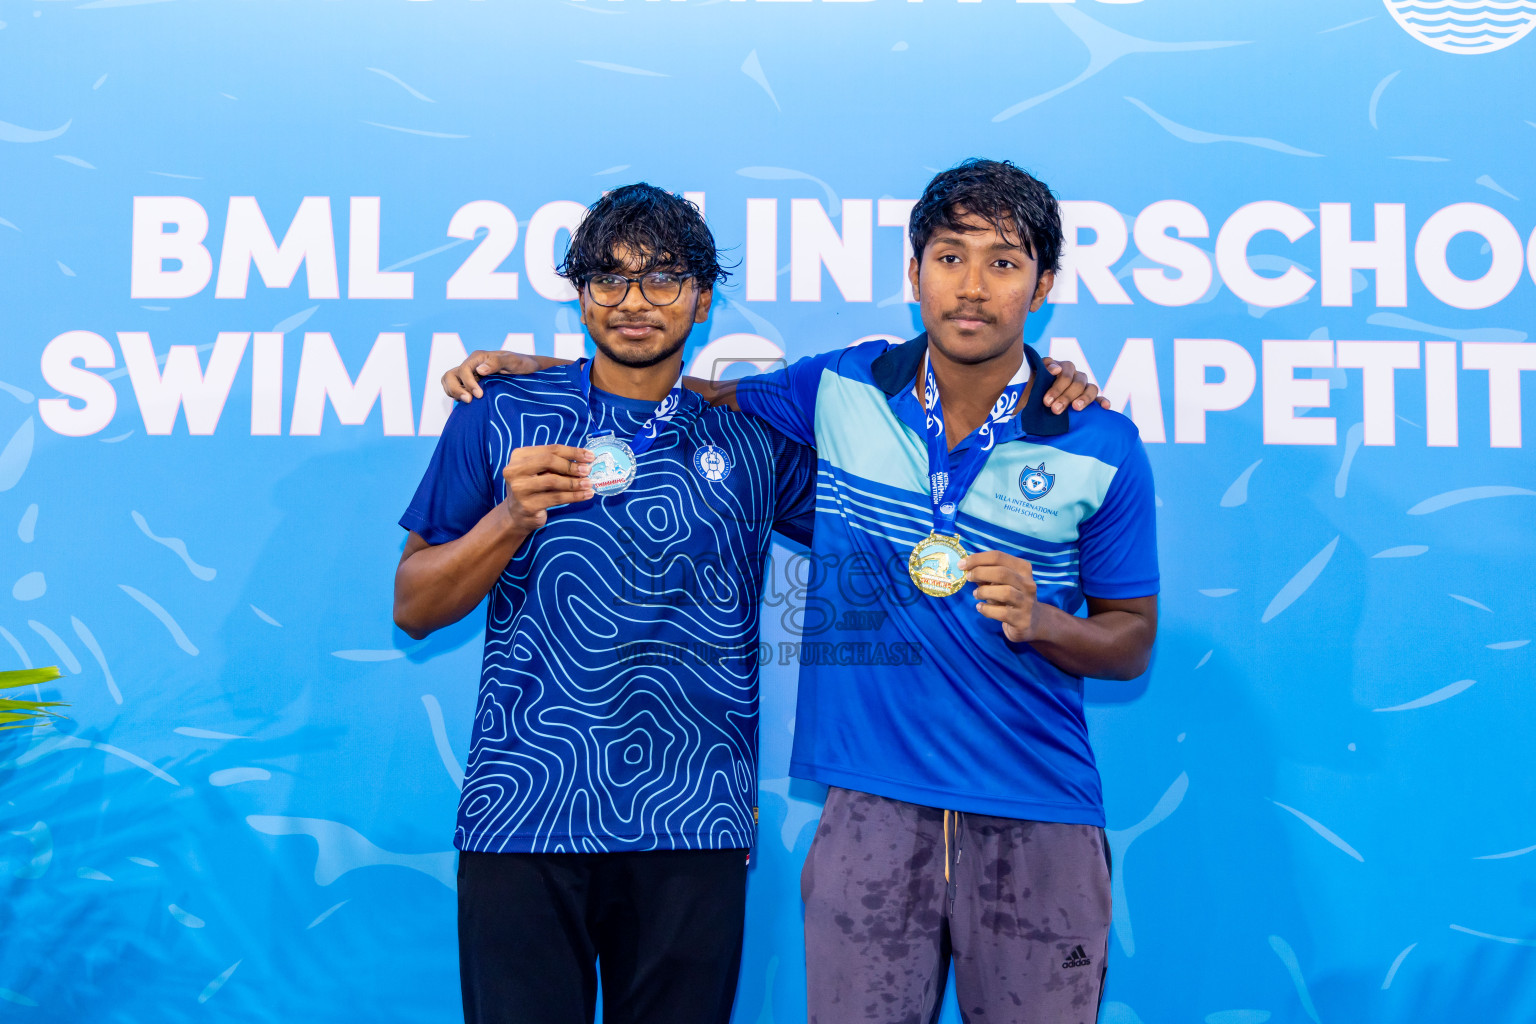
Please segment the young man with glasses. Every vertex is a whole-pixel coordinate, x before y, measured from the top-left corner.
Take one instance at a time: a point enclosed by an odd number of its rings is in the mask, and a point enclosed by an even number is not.
[[[395,582],[395,621],[414,638],[450,624],[490,597],[479,701],[458,818],[460,955],[465,1017],[468,1024],[577,1024],[592,1020],[600,970],[606,1020],[652,1024],[727,1022],[737,981],[745,904],[746,858],[755,828],[759,601],[772,528],[808,541],[813,505],[815,454],[759,421],[712,407],[680,384],[684,344],[694,324],[706,321],[720,268],[713,238],[694,205],[650,185],[614,189],[593,205],[574,235],[561,273],[579,288],[582,319],[598,351],[593,360],[485,383],[485,400],[455,409],[401,525],[410,531]]]
[[[934,1021],[952,963],[966,1020],[1087,1024],[1098,1016],[1110,919],[1110,883],[1101,789],[1083,713],[1083,677],[1131,678],[1145,670],[1156,631],[1158,579],[1152,480],[1136,428],[1127,418],[1090,405],[1073,414],[1043,386],[1043,361],[1022,339],[1026,317],[1044,304],[1058,266],[1063,237],[1056,201],[1043,184],[1008,162],[970,160],[933,178],[912,212],[910,275],[926,331],[906,344],[869,343],[804,359],[784,370],[723,385],[696,384],[716,400],[766,419],[819,452],[818,504],[807,618],[818,639],[839,643],[844,610],[863,610],[855,624],[883,623],[845,639],[909,643],[922,652],[918,664],[854,667],[818,662],[801,665],[792,774],[828,784],[827,803],[802,874],[810,1021]],[[479,353],[443,382],[451,395],[468,390],[467,371],[504,362]],[[856,590],[839,585],[850,568],[874,582]]]

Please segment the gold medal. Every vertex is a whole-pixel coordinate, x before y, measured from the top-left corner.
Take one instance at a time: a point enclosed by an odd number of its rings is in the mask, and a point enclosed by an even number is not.
[[[909,558],[909,575],[918,588],[927,595],[938,597],[952,596],[964,586],[965,578],[959,564],[966,552],[957,537],[932,532],[914,547]]]

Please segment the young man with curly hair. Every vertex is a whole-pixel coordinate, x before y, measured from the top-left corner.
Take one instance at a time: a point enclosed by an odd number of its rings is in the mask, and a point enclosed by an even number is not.
[[[614,189],[593,205],[574,236],[561,273],[579,289],[581,316],[598,352],[592,360],[485,382],[485,400],[455,408],[401,525],[410,531],[395,581],[395,622],[418,639],[461,618],[490,596],[479,697],[457,824],[460,959],[465,1018],[469,1024],[587,1024],[593,1017],[600,973],[606,1020],[647,1024],[726,1024],[737,983],[745,906],[746,856],[755,831],[759,601],[771,529],[807,541],[813,506],[815,454],[758,420],[713,407],[680,385],[683,348],[693,325],[706,321],[715,283],[723,277],[713,238],[693,204],[650,185]]]

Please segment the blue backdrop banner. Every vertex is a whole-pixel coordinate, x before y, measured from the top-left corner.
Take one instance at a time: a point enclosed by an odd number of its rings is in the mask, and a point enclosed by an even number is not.
[[[877,334],[905,338],[921,329],[905,278],[907,213],[931,174],[973,154],[1016,160],[1059,192],[1069,238],[1064,270],[1026,340],[1091,372],[1146,440],[1159,495],[1163,623],[1152,670],[1132,683],[1087,683],[1116,867],[1105,1024],[1536,1021],[1536,695],[1536,468],[1523,426],[1536,436],[1536,116],[1533,0],[801,0],[393,0],[271,3],[16,0],[0,12],[0,669],[57,663],[69,720],[0,734],[0,1016],[21,1021],[452,1021],[459,1014],[452,835],[478,675],[483,614],[415,643],[391,625],[391,586],[403,511],[450,409],[436,379],[474,347],[574,355],[586,350],[571,290],[552,270],[583,207],[611,186],[643,179],[692,196],[738,268],[686,352],[692,373],[732,377]],[[802,552],[776,546],[764,597],[760,818],[736,1021],[785,1024],[805,1019],[798,877],[823,794],[787,776],[806,577]]]

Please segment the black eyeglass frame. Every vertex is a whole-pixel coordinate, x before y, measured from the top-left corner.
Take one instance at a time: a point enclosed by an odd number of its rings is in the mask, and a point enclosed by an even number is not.
[[[662,307],[672,305],[681,298],[684,283],[698,276],[692,273],[677,273],[669,271],[650,271],[638,277],[632,277],[607,271],[587,275],[583,282],[583,286],[592,301],[606,308],[613,308],[623,304],[633,286],[639,285],[643,298],[653,306]],[[651,298],[645,288],[644,279],[653,274],[668,274],[678,279],[678,293],[666,302],[659,302]],[[626,281],[626,287],[622,295],[615,302],[607,303],[597,298],[591,288],[592,279],[599,276],[613,277]]]

